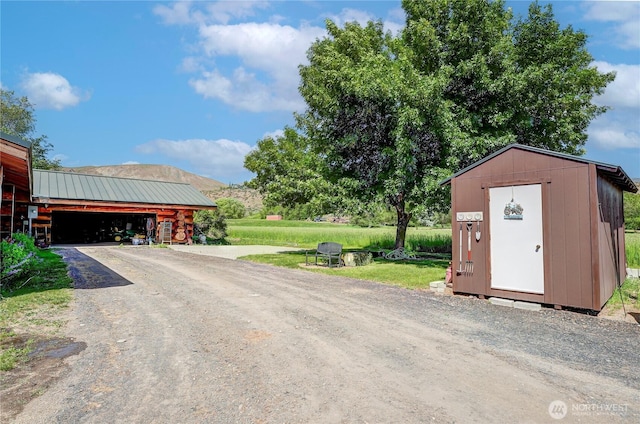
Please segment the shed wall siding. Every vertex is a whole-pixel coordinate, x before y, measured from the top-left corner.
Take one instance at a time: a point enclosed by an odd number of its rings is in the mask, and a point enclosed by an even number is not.
[[[621,190],[600,175],[597,180],[598,210],[598,231],[600,270],[599,287],[601,295],[597,306],[599,310],[611,296],[619,281],[623,282],[626,276],[626,260],[624,238],[624,226],[622,194]]]
[[[459,236],[459,225],[455,220],[455,212],[474,211],[483,211],[485,219],[482,224],[485,237],[478,243],[473,242],[474,275],[470,277],[459,275],[454,276],[454,291],[492,296],[507,296],[516,299],[584,308],[593,309],[593,283],[590,224],[592,219],[589,207],[590,189],[588,164],[575,162],[561,158],[519,150],[511,149],[452,179],[452,201],[454,206],[453,251],[454,269],[458,266],[460,241]],[[543,193],[543,213],[545,265],[545,295],[510,292],[506,293],[491,289],[490,262],[500,258],[489,258],[489,229],[488,191],[489,187],[541,183]],[[467,230],[463,228],[463,238]],[[466,259],[465,251],[462,259]]]

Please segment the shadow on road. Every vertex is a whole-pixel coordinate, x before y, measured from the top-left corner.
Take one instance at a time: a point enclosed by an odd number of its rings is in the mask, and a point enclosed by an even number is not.
[[[92,289],[114,287],[131,285],[133,283],[103,265],[97,261],[82,253],[75,248],[58,248],[57,251],[62,257],[69,267],[69,275],[74,280],[74,289]]]

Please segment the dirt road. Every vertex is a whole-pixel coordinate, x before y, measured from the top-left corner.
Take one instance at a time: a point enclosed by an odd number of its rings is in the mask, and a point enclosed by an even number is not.
[[[554,422],[564,414],[563,422],[638,422],[640,418],[640,326],[563,311],[530,312],[494,306],[477,299],[406,290],[378,284],[278,268],[246,262],[145,247],[84,248],[64,250],[76,280],[75,300],[68,327],[68,336],[87,345],[85,350],[66,359],[68,370],[52,388],[26,406],[16,423],[285,423]]]

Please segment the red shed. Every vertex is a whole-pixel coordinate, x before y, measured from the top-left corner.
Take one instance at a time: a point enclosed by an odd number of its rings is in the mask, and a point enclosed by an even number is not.
[[[451,184],[453,239],[453,292],[495,297],[599,311],[611,296],[616,286],[626,278],[623,206],[623,191],[637,192],[638,188],[620,167],[541,149],[515,144],[506,147],[455,174],[442,184]]]

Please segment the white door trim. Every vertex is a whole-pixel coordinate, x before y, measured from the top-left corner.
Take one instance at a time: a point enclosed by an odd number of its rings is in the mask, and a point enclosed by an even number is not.
[[[544,261],[543,238],[542,189],[541,184],[530,184],[504,187],[494,187],[489,189],[490,234],[491,280],[491,288],[510,291],[544,294]]]

